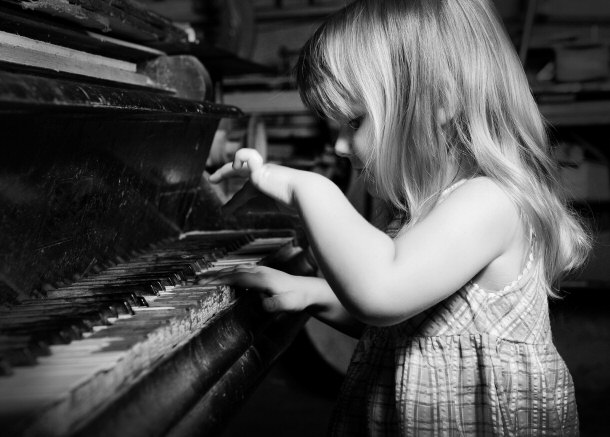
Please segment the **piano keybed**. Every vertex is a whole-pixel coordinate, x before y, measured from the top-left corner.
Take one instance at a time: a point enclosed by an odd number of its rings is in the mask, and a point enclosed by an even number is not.
[[[98,272],[46,292],[45,298],[27,300],[12,308],[0,311],[0,422],[4,435],[69,435],[87,427],[92,416],[128,392],[169,357],[188,344],[191,361],[188,366],[210,367],[205,349],[224,348],[223,339],[233,330],[245,329],[232,321],[216,321],[239,301],[234,288],[223,285],[198,285],[198,277],[201,273],[228,268],[241,264],[265,263],[275,254],[293,246],[293,237],[286,232],[236,231],[190,233],[179,239],[163,242],[133,257],[110,265]],[[209,337],[200,340],[196,355],[201,361],[194,360],[191,342],[207,330],[216,330]],[[210,386],[198,376],[192,383],[194,389]],[[221,374],[227,369],[208,370],[204,378],[214,378],[214,373]],[[139,395],[136,388],[134,396],[154,397],[143,389]],[[171,393],[163,392],[155,395],[171,397]],[[186,374],[184,384],[190,384]],[[176,399],[177,403],[188,401]]]

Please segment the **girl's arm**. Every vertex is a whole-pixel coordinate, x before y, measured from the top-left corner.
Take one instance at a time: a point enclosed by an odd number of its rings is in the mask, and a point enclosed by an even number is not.
[[[340,190],[329,180],[316,174],[263,163],[259,155],[254,150],[242,149],[231,166],[223,167],[209,179],[213,182],[236,174],[250,176],[253,184],[264,193],[286,204],[297,208],[303,220],[308,237],[324,276],[342,304],[353,316],[365,323],[380,326],[398,323],[426,309],[451,295],[497,258],[504,254],[520,228],[519,215],[513,203],[497,185],[487,178],[478,178],[463,185],[418,223],[392,239],[366,221],[351,205]]]
[[[363,324],[351,316],[341,304],[326,281],[320,277],[297,276],[264,266],[239,266],[226,273],[215,274],[213,282],[254,289],[261,293],[263,309],[270,312],[297,312],[306,310],[314,317],[348,335],[358,338],[362,332]]]

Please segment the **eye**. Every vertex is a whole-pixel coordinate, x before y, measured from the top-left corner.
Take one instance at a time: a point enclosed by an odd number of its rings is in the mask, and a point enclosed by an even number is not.
[[[364,116],[360,116],[353,119],[352,119],[347,123],[349,127],[356,131],[357,130],[359,129],[361,125],[364,118]]]

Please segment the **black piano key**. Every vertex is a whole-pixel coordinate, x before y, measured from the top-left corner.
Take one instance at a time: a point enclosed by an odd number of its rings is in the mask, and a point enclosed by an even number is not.
[[[143,262],[117,265],[101,273],[101,276],[117,276],[141,274],[152,273],[157,273],[161,274],[166,273],[178,273],[182,270],[178,264]],[[189,269],[185,266],[184,270]]]
[[[169,262],[160,263],[148,262],[139,262],[141,263],[127,264],[121,264],[108,269],[96,276],[115,276],[119,277],[123,275],[138,274],[151,274],[156,273],[161,275],[166,273],[169,274],[180,273],[187,274],[188,266],[181,267],[178,262],[171,263]]]
[[[80,281],[80,282],[69,287],[63,287],[66,289],[88,286],[93,287],[95,286],[100,287],[126,287],[131,286],[135,287],[140,286],[146,292],[157,294],[161,291],[164,291],[167,285],[172,285],[168,282],[163,280],[165,278],[157,278],[152,275],[148,277],[134,278],[112,278],[102,279],[93,277],[89,280]]]
[[[94,308],[107,306],[111,307],[113,311],[120,315],[134,315],[132,305],[137,305],[135,297],[130,294],[123,296],[121,295],[108,297],[103,295],[86,296],[69,298],[53,298],[29,300],[21,302],[21,306],[50,308],[76,305],[82,307],[88,306]]]
[[[192,251],[181,250],[179,251],[172,251],[161,253],[152,253],[143,255],[124,264],[119,264],[109,268],[109,270],[130,267],[139,267],[165,265],[170,266],[175,265],[176,267],[203,262],[204,264],[206,262],[208,254],[206,253],[200,253],[196,250]]]
[[[85,333],[92,332],[91,329],[87,329],[85,324],[79,323],[76,321],[40,320],[35,323],[29,323],[11,324],[0,327],[0,329],[3,335],[16,335],[20,336],[29,335],[36,339],[44,342],[50,345],[67,344],[75,340],[79,340],[83,338]]]
[[[159,284],[149,282],[142,283],[127,282],[116,284],[100,284],[92,283],[85,286],[80,284],[55,290],[46,295],[50,298],[60,298],[77,297],[89,295],[110,295],[114,294],[119,295],[126,293],[131,293],[138,299],[142,296],[158,296],[160,292],[166,289]]]
[[[94,310],[76,310],[58,314],[52,313],[45,313],[23,314],[18,312],[9,316],[4,316],[0,321],[0,332],[5,333],[19,333],[28,334],[33,329],[37,330],[43,326],[52,331],[59,332],[66,330],[71,339],[78,339],[82,338],[84,333],[91,332],[94,326],[111,325],[108,320],[101,312]]]
[[[4,331],[15,327],[21,327],[34,326],[47,323],[55,324],[58,326],[69,325],[82,332],[90,332],[94,326],[111,325],[104,313],[96,310],[73,308],[75,309],[65,308],[65,309],[53,311],[21,312],[17,311],[9,315],[4,315],[0,321],[0,331]]]
[[[101,304],[94,305],[88,304],[62,303],[44,302],[46,303],[22,304],[14,307],[10,313],[13,316],[19,315],[20,316],[51,315],[54,317],[58,317],[66,315],[72,315],[89,317],[89,313],[107,321],[108,318],[115,318],[119,315],[118,310],[111,305]],[[4,313],[0,312],[0,316]]]
[[[163,273],[178,274],[186,278],[194,276],[196,272],[206,267],[207,263],[202,263],[188,262],[173,260],[158,262],[140,262],[131,264],[116,266],[103,272],[103,276],[112,275],[126,275],[142,273],[154,273],[162,275]]]
[[[10,336],[4,335],[0,335],[0,347],[4,346],[5,348],[14,347],[26,347],[30,350],[33,355],[38,356],[49,356],[51,353],[49,346],[47,343],[36,339],[31,336],[25,335],[14,335]]]
[[[202,250],[196,247],[182,247],[180,248],[175,248],[153,252],[141,256],[138,260],[145,261],[150,261],[152,262],[156,260],[170,259],[191,260],[201,259],[205,261],[222,256],[228,252],[222,249],[206,249]]]
[[[75,330],[74,326],[59,325],[56,323],[42,323],[38,325],[27,327],[12,327],[9,329],[0,329],[3,335],[14,336],[29,336],[36,340],[49,345],[68,344],[75,340],[82,338],[82,331]]]
[[[146,281],[151,280],[160,283],[165,286],[173,286],[178,285],[186,281],[187,277],[179,272],[163,270],[158,271],[138,272],[126,272],[115,274],[112,272],[105,272],[89,280],[81,281],[80,284],[99,283],[108,283],[110,284],[128,281]]]
[[[132,314],[132,306],[140,306],[135,293],[127,291],[119,291],[105,294],[100,293],[90,294],[84,294],[84,292],[75,296],[65,297],[56,297],[52,296],[43,298],[30,299],[22,302],[24,304],[39,302],[47,302],[51,304],[58,303],[68,303],[73,302],[77,304],[88,304],[95,305],[96,303],[114,305],[118,308],[120,307],[125,309],[125,314]]]

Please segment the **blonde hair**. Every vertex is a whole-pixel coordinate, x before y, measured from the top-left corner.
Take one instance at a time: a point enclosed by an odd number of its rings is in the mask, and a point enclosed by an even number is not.
[[[327,19],[303,48],[296,69],[300,93],[305,104],[318,113],[333,119],[348,120],[361,115],[353,111],[363,106],[373,125],[373,136],[366,168],[374,180],[376,188],[392,206],[407,215],[411,225],[426,216],[455,175],[450,173],[450,162],[458,162],[462,168],[472,168],[472,173],[492,178],[511,196],[536,236],[536,252],[549,294],[554,295],[551,286],[563,273],[582,265],[590,247],[590,238],[577,217],[568,207],[558,181],[556,165],[550,156],[549,143],[543,122],[517,55],[494,10],[487,0],[358,0]],[[447,120],[437,118],[444,113]]]

